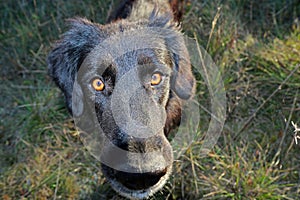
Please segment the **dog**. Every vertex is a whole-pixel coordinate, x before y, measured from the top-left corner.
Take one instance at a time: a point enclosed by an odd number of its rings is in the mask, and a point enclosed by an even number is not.
[[[67,107],[74,118],[76,126],[81,130],[84,143],[92,154],[101,162],[102,173],[115,191],[121,195],[133,199],[143,199],[149,197],[162,188],[168,179],[172,171],[173,153],[169,138],[171,134],[180,124],[182,108],[182,104],[193,96],[195,91],[195,79],[192,73],[188,51],[185,45],[178,21],[183,12],[179,9],[183,2],[176,0],[126,0],[121,3],[116,10],[109,15],[107,24],[101,25],[90,21],[84,18],[75,18],[68,20],[70,28],[55,44],[48,56],[47,61],[49,74],[64,94]]]

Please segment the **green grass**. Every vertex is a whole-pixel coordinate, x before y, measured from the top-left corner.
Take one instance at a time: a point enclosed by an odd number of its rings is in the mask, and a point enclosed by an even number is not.
[[[174,172],[169,182],[153,199],[300,199],[300,146],[294,143],[294,129],[291,122],[300,123],[300,102],[299,98],[300,78],[300,3],[295,0],[266,0],[262,1],[246,0],[190,1],[186,6],[186,12],[182,26],[186,34],[192,37],[196,34],[199,42],[210,54],[222,73],[227,96],[227,116],[224,129],[216,147],[205,157],[200,157],[199,153],[202,141],[195,141],[180,158],[174,162]],[[122,199],[109,187],[99,170],[100,165],[89,154],[83,146],[79,139],[73,123],[65,107],[62,95],[47,75],[45,60],[53,42],[66,30],[65,19],[76,16],[84,16],[97,22],[103,23],[112,4],[110,1],[1,1],[0,6],[1,27],[0,32],[0,61],[1,65],[0,76],[0,157],[0,198],[5,200],[14,199]],[[199,75],[197,95],[203,107],[209,106],[209,96],[205,85]],[[202,109],[199,133],[204,134],[210,117]]]

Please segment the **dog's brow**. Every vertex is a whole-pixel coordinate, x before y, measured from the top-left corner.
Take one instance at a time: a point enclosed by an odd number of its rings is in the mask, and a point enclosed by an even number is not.
[[[151,71],[152,68],[152,70],[159,69],[159,70],[165,72],[163,73],[167,73],[169,72],[169,68],[166,68],[164,63],[159,59],[158,58],[154,53],[152,57],[150,53],[150,55],[145,53],[142,53],[138,55],[137,60],[138,65],[145,66],[149,66],[146,68]],[[153,67],[150,67],[151,66]]]
[[[153,64],[154,63],[151,57],[148,56],[144,54],[140,54],[137,59],[138,64],[140,65],[149,64]]]

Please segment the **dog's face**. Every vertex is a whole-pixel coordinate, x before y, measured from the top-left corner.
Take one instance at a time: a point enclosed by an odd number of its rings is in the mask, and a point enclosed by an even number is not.
[[[93,155],[101,161],[103,173],[114,189],[125,197],[143,199],[153,194],[164,185],[171,172],[173,159],[172,148],[167,138],[169,132],[180,124],[181,114],[181,103],[193,95],[195,82],[192,74],[188,56],[182,37],[175,26],[171,25],[168,18],[153,16],[149,20],[137,23],[122,21],[103,26],[81,19],[72,20],[72,27],[57,44],[49,55],[48,60],[49,71],[54,80],[64,93],[68,108],[73,115],[77,126],[82,130],[84,143]]]

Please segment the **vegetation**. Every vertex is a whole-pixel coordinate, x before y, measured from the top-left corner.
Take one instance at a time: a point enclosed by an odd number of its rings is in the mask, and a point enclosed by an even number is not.
[[[300,199],[300,144],[294,138],[296,133],[294,124],[300,124],[300,3],[296,0],[265,0],[261,1],[247,0],[214,0],[212,1],[188,1],[182,26],[185,33],[191,37],[197,36],[199,42],[210,54],[222,73],[227,99],[227,116],[225,126],[217,144],[206,157],[199,156],[199,151],[202,141],[195,141],[174,164],[174,172],[168,184],[152,199]],[[0,76],[0,152],[1,156],[0,167],[0,198],[5,200],[16,199],[122,199],[110,187],[100,173],[99,164],[86,150],[80,141],[71,118],[66,110],[62,95],[47,75],[45,59],[53,43],[67,29],[65,19],[76,16],[84,16],[96,22],[104,23],[108,12],[113,4],[108,0],[54,1],[15,1],[1,1],[0,6],[1,27],[0,36],[0,61],[1,65]],[[202,106],[209,107],[209,95],[203,80],[199,77],[197,95]],[[205,134],[205,128],[210,116],[202,109],[199,134]]]

